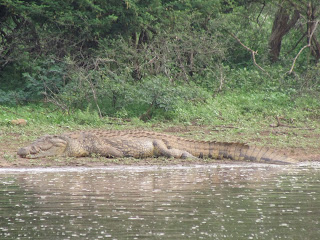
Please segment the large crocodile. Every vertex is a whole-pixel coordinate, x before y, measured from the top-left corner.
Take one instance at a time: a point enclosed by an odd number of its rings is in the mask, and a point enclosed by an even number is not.
[[[113,130],[93,130],[91,131],[77,132],[60,135],[46,135],[38,139],[30,145],[19,149],[17,155],[27,158],[38,158],[52,156],[60,156],[83,157],[93,155],[98,155],[108,157],[128,157],[141,158],[161,156],[179,158],[201,158],[230,159],[238,161],[249,161],[270,163],[283,164],[287,164],[296,163],[296,160],[289,158],[278,152],[266,147],[251,146],[241,143],[233,143],[209,141],[203,141],[191,140],[166,134],[155,132],[132,130],[121,131]]]

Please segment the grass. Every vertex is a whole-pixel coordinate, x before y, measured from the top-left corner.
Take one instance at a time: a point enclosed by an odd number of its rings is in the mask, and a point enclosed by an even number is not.
[[[231,92],[208,99],[205,104],[191,105],[186,104],[178,107],[174,113],[169,113],[173,120],[167,120],[162,116],[157,116],[148,122],[144,122],[135,117],[128,119],[104,118],[100,119],[94,110],[88,111],[77,110],[72,114],[67,114],[57,110],[53,106],[44,104],[32,104],[24,106],[0,106],[0,162],[4,161],[13,166],[18,160],[15,154],[17,148],[28,143],[45,134],[59,134],[65,132],[97,128],[104,129],[130,129],[135,128],[153,130],[200,140],[212,140],[234,142],[243,142],[271,147],[291,151],[302,150],[306,153],[320,154],[320,100],[307,96],[301,96],[295,99],[281,92],[270,93],[266,92],[253,92],[249,93],[241,92]],[[139,160],[127,159],[107,159],[97,156],[89,159],[66,159],[56,158],[47,161],[44,166],[53,162],[58,166],[69,164],[73,165],[90,163],[111,164],[140,164]],[[28,121],[27,126],[12,125],[11,120],[22,118]],[[176,161],[166,159],[156,161],[161,164],[168,164]],[[41,165],[41,161],[34,160],[29,163],[33,165]],[[145,164],[149,161],[141,161],[141,164]],[[280,119],[278,123],[277,117]]]

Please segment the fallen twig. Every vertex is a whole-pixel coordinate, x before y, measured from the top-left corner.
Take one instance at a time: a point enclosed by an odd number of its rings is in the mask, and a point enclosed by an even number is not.
[[[301,128],[296,126],[292,126],[285,124],[284,124],[279,121],[285,117],[282,117],[276,116],[277,124],[270,124],[269,126],[274,128],[279,127],[295,128],[301,130],[315,130],[315,128]]]

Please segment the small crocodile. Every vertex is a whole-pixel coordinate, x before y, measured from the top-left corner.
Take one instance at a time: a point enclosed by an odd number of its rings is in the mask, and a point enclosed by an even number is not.
[[[26,158],[39,158],[53,156],[85,157],[92,155],[96,155],[115,158],[126,157],[142,158],[163,156],[177,158],[200,158],[229,159],[237,161],[248,161],[281,164],[289,164],[296,163],[297,161],[267,147],[251,146],[241,143],[234,143],[210,141],[198,141],[156,132],[133,130],[118,131],[116,130],[90,130],[92,131],[76,132],[59,135],[46,135],[39,138],[30,145],[19,149],[17,153],[20,156]]]

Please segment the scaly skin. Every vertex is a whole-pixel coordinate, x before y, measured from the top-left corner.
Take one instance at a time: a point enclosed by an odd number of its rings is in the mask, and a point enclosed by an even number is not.
[[[17,154],[22,157],[29,158],[38,158],[52,156],[59,156],[82,157],[93,155],[98,155],[108,157],[132,157],[137,158],[156,157],[161,156],[179,158],[207,158],[222,159],[226,158],[238,161],[247,161],[271,163],[282,164],[289,164],[296,163],[296,160],[286,157],[268,148],[263,147],[251,146],[241,143],[233,143],[191,140],[161,133],[135,130],[120,131],[112,130],[93,130],[91,131],[70,133],[57,136],[47,135],[40,138],[30,145],[19,149]]]

